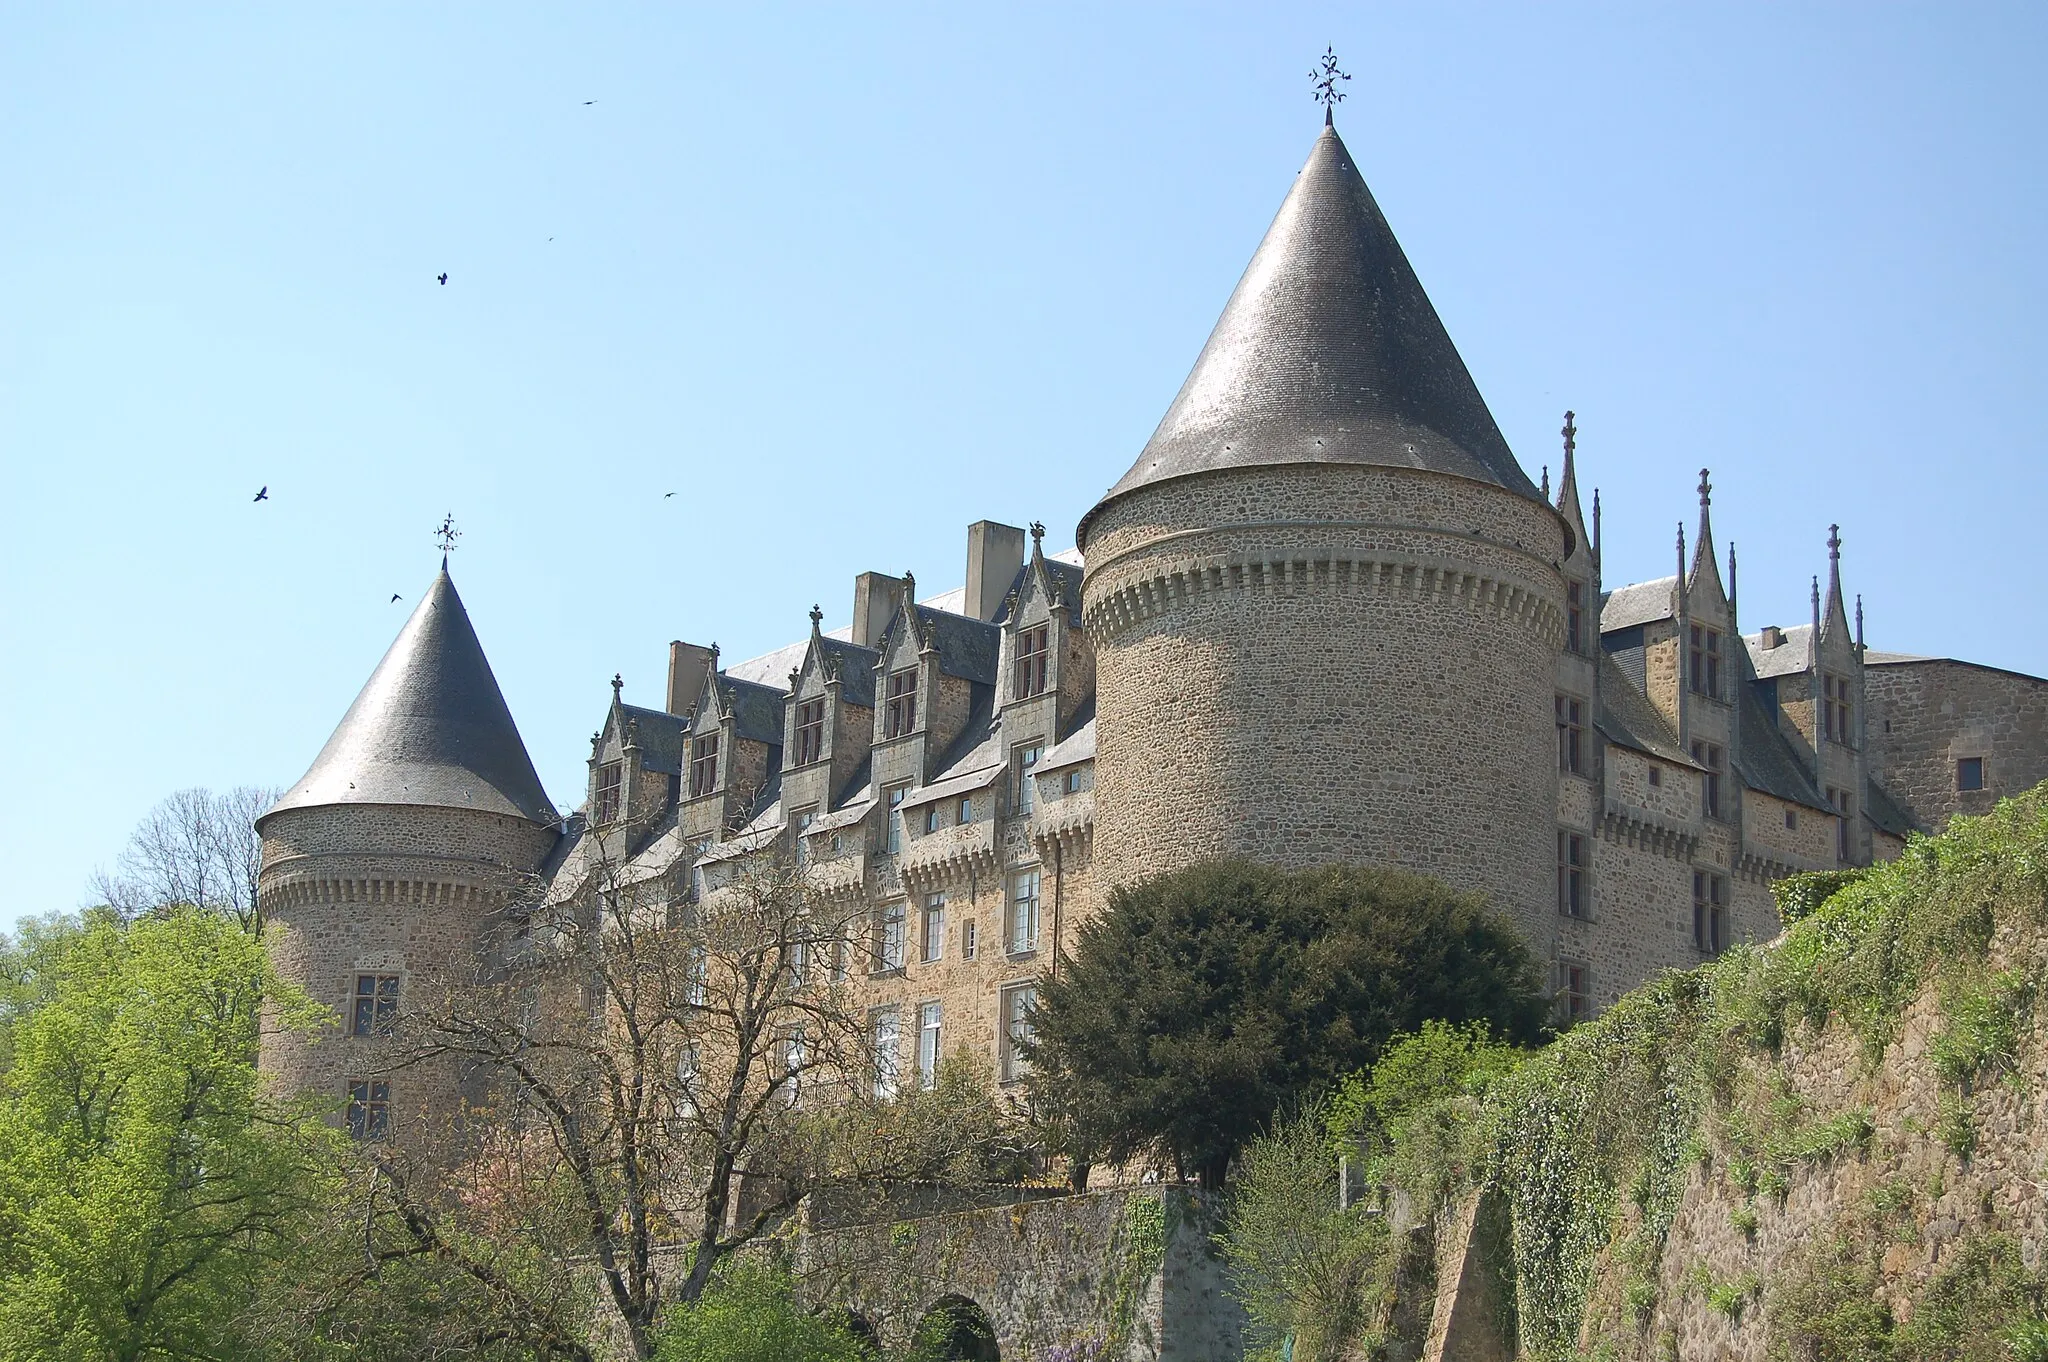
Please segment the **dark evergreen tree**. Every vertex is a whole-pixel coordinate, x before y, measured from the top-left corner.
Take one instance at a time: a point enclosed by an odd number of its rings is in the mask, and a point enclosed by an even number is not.
[[[1032,1050],[1034,1095],[1076,1162],[1156,1156],[1216,1187],[1237,1151],[1279,1112],[1371,1064],[1389,1039],[1432,1019],[1484,1021],[1508,1041],[1534,1042],[1544,1031],[1549,1011],[1535,961],[1513,926],[1481,901],[1428,879],[1392,870],[1342,866],[1297,872],[1229,860],[1204,863],[1114,891],[1103,914],[1082,929],[1075,954],[1041,983]]]

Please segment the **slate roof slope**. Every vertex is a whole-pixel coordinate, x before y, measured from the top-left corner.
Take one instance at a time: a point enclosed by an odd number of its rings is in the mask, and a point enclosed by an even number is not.
[[[311,766],[262,817],[293,809],[345,804],[375,804],[464,809],[508,815],[540,823],[555,823],[558,817],[544,791],[445,565]]]
[[[1515,460],[1460,356],[1341,138],[1326,126],[1239,282],[1179,393],[1134,465],[1097,506],[1146,485],[1212,470],[1309,462],[1335,462],[1426,469],[1494,484],[1534,500],[1541,496]],[[1091,512],[1081,522],[1078,538],[1085,545]]]
[[[1761,633],[1745,636],[1743,641],[1750,657],[1754,673],[1759,680],[1768,680],[1783,675],[1800,673],[1809,669],[1813,628],[1808,624],[1781,629],[1785,640],[1777,648],[1763,649]]]
[[[1000,630],[995,624],[918,604],[915,609],[920,638],[929,630],[937,646],[939,668],[943,674],[991,686],[996,682],[1000,647]]]
[[[627,719],[632,722],[637,736],[643,769],[671,774],[680,772],[685,736],[683,720],[666,712],[622,703],[620,707]]]
[[[734,717],[738,736],[778,747],[783,743],[783,704],[788,692],[775,687],[733,677],[729,673],[721,676],[719,682],[723,690],[726,704]]]
[[[1600,655],[1600,702],[1595,714],[1595,725],[1609,741],[1690,768],[1694,764],[1661,714],[1609,654]]]
[[[1737,686],[1740,746],[1734,757],[1734,767],[1747,786],[1786,801],[1829,813],[1836,812],[1814,783],[1806,762],[1785,737],[1771,712],[1766,709],[1751,685],[1744,683]]]
[[[1877,829],[1903,839],[1910,833],[1917,830],[1914,820],[1875,779],[1866,779],[1863,814]]]
[[[1605,595],[1601,603],[1600,628],[1603,634],[1650,622],[1671,618],[1674,614],[1672,591],[1678,580],[1675,575],[1617,588]]]
[[[820,636],[820,648],[823,655],[837,659],[841,684],[841,698],[846,703],[868,708],[874,708],[874,672],[879,656],[876,651],[846,641]]]

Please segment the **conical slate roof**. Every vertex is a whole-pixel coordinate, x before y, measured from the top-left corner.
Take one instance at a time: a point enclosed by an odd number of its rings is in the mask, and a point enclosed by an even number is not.
[[[309,770],[263,817],[291,809],[354,803],[454,808],[499,813],[547,824],[556,818],[445,565]]]
[[[1342,140],[1327,126],[1235,290],[1189,376],[1138,460],[1102,500],[1185,475],[1230,468],[1308,462],[1339,462],[1427,469],[1495,484],[1535,500],[1541,496],[1517,463]]]

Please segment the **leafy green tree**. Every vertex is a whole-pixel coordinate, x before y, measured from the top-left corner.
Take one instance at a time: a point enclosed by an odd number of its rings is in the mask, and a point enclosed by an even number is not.
[[[268,1103],[254,1071],[260,1006],[274,1000],[273,1024],[299,1024],[311,1018],[307,1001],[280,988],[258,943],[228,916],[183,909],[125,925],[105,914],[43,940],[26,983],[34,998],[11,1022],[12,1059],[0,1085],[0,1359],[225,1357],[235,1353],[238,1317],[267,1261],[286,1244],[304,1211],[322,1196],[330,1135],[311,1114]]]
[[[797,1299],[790,1277],[776,1266],[762,1261],[730,1261],[694,1305],[678,1305],[668,1310],[655,1357],[658,1362],[873,1362],[874,1350],[842,1321],[808,1312]]]
[[[1032,1051],[1034,1098],[1064,1132],[1069,1157],[1125,1162],[1142,1155],[1169,1158],[1177,1171],[1219,1187],[1233,1155],[1272,1118],[1374,1061],[1389,1038],[1433,1018],[1485,1021],[1509,1041],[1533,1040],[1543,1032],[1548,1010],[1533,959],[1513,927],[1474,897],[1407,873],[1355,866],[1290,872],[1243,861],[1213,861],[1117,889],[1102,914],[1082,929],[1075,955],[1041,984]]]
[[[1386,1218],[1340,1206],[1336,1161],[1327,1148],[1322,1120],[1310,1114],[1284,1121],[1248,1145],[1231,1189],[1226,1224],[1218,1243],[1230,1272],[1232,1294],[1246,1307],[1256,1340],[1276,1353],[1282,1340],[1292,1337],[1294,1362],[1327,1362],[1343,1354],[1389,1291],[1392,1264]]]

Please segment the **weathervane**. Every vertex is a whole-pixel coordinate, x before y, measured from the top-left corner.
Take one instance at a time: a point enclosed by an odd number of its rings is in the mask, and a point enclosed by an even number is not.
[[[451,512],[445,516],[435,533],[440,542],[443,553],[443,565],[445,569],[448,554],[458,548],[458,542],[462,532],[457,528]]]
[[[1339,70],[1333,47],[1329,47],[1320,59],[1318,68],[1312,70],[1313,99],[1324,107],[1326,126],[1333,125],[1334,104],[1345,98],[1345,93],[1336,88],[1339,81],[1349,81],[1352,76]]]

